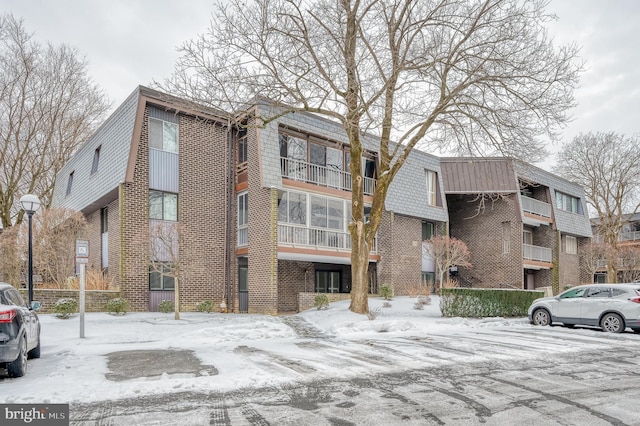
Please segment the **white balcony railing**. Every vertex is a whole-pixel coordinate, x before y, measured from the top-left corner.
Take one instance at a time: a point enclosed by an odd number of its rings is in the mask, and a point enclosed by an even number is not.
[[[527,260],[545,262],[552,263],[552,252],[550,248],[543,247],[526,244],[523,244],[523,259]]]
[[[619,234],[617,241],[621,242],[634,241],[640,241],[640,231],[634,231],[630,232],[623,232]],[[604,239],[603,235],[599,234],[594,234],[592,241],[595,243],[603,243]]]
[[[281,176],[294,180],[346,191],[351,191],[351,173],[340,170],[317,165],[304,161],[281,157]],[[364,193],[367,195],[373,195],[376,184],[376,180],[372,178],[364,177],[363,181],[364,187]]]
[[[522,208],[524,212],[548,218],[551,218],[551,210],[552,212],[551,204],[544,202],[525,196],[520,196]]]
[[[351,251],[351,241],[349,233],[335,230],[316,228],[311,228],[299,225],[283,224],[278,224],[278,244],[294,246],[318,248],[323,249],[333,249],[339,251]],[[373,254],[377,251],[377,239],[374,239],[374,247],[370,250]]]

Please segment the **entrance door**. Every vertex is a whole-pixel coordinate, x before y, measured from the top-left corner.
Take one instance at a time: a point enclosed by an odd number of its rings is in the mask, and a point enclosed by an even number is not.
[[[248,312],[248,260],[246,257],[238,258],[238,286],[239,312]]]

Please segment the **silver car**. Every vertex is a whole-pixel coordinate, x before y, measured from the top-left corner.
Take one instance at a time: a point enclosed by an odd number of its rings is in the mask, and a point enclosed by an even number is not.
[[[569,327],[579,325],[599,327],[604,331],[618,333],[622,332],[627,328],[631,328],[635,333],[640,333],[640,283],[633,283],[629,284],[595,284],[576,286],[554,297],[537,298],[528,309],[528,316],[531,323],[535,325],[550,325],[557,322]]]

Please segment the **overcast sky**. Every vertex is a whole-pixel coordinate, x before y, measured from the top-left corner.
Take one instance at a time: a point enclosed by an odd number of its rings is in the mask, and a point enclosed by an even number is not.
[[[212,9],[212,0],[184,0],[180,2],[165,0],[120,0],[98,1],[74,0],[0,0],[0,11],[9,12],[24,19],[27,30],[34,33],[37,40],[56,44],[65,43],[76,46],[89,62],[89,72],[116,107],[139,85],[148,85],[153,79],[162,80],[170,74],[177,56],[176,47],[186,40],[206,31]],[[549,10],[558,15],[559,20],[551,25],[550,30],[558,42],[564,44],[574,41],[582,47],[581,55],[586,62],[586,70],[581,78],[580,87],[575,94],[578,105],[572,112],[574,119],[563,132],[562,139],[568,141],[579,132],[594,131],[614,131],[630,135],[640,133],[640,32],[640,0],[551,0]]]

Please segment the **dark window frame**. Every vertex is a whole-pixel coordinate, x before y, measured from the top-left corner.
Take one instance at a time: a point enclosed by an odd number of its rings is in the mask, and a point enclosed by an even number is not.
[[[100,157],[101,145],[95,149],[94,154],[92,165],[91,174],[89,175],[94,175],[98,170]]]
[[[74,177],[74,172],[76,171],[72,171],[69,175],[68,180],[66,191],[66,194],[67,196],[71,194]]]
[[[150,264],[149,269],[148,285],[150,291],[175,291],[175,278],[170,274],[165,271],[170,271],[170,267],[162,267],[163,271],[161,272],[156,269],[159,267]],[[160,288],[152,288],[152,276],[157,276],[160,284]],[[169,264],[169,262],[156,262],[156,264]]]

